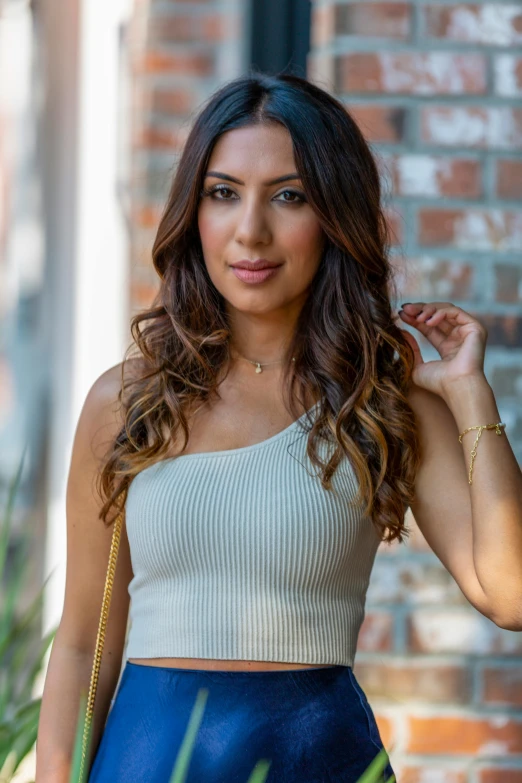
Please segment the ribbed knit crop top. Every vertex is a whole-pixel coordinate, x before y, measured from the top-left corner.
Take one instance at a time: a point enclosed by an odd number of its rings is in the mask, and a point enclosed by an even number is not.
[[[365,613],[366,592],[380,539],[372,522],[353,501],[357,487],[356,478],[348,459],[344,456],[334,474],[330,491],[322,488],[317,470],[306,453],[309,421],[319,402],[278,434],[252,445],[228,450],[187,454],[162,460],[141,471],[130,484],[126,504],[126,523],[133,573],[129,586],[130,620],[125,656],[129,658],[180,657],[353,665],[358,635]],[[323,460],[329,445],[323,437],[318,442],[318,452]]]

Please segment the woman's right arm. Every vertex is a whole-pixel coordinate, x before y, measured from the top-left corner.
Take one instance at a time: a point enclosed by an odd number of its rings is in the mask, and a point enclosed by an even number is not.
[[[121,365],[116,365],[105,372],[95,381],[86,398],[76,428],[66,489],[66,518],[67,552],[65,595],[61,620],[53,643],[45,680],[38,730],[36,753],[36,783],[68,783],[79,711],[81,691],[88,691],[113,530],[112,526],[107,529],[98,515],[101,504],[95,482],[108,448],[122,425],[118,396],[121,385]],[[87,764],[89,768],[99,741],[121,670],[129,606],[128,584],[133,576],[126,530],[123,524],[93,716],[91,750]]]

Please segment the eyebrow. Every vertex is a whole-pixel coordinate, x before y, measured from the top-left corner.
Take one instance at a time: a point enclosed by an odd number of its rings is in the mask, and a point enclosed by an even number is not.
[[[210,171],[205,174],[205,177],[214,177],[227,180],[236,183],[240,185],[244,185],[244,182],[236,178],[221,172],[215,171]],[[297,172],[293,172],[293,173],[285,175],[263,183],[264,185],[268,186],[277,184],[288,180],[301,179]]]

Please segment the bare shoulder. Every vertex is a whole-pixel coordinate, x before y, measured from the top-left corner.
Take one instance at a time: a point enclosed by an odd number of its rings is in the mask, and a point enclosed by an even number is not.
[[[142,360],[138,358],[132,358],[112,366],[103,372],[94,382],[90,388],[86,399],[92,404],[110,405],[112,403],[117,404],[122,388],[134,380],[141,376],[144,371],[144,364]]]
[[[76,426],[67,481],[66,500],[67,560],[64,608],[59,635],[60,642],[78,650],[91,650],[96,634],[112,535],[112,527],[107,527],[99,515],[105,498],[100,498],[99,487],[100,472],[103,468],[123,423],[123,414],[120,397],[123,381],[140,371],[139,363],[129,360],[110,367],[95,379],[87,393]],[[120,661],[125,634],[129,597],[126,589],[132,576],[129,546],[124,523],[113,592],[111,618],[114,610],[114,617],[107,630],[107,647],[115,653],[114,660]]]
[[[109,445],[108,441],[115,437],[118,431],[123,425],[124,419],[122,407],[122,392],[128,383],[140,376],[143,371],[143,363],[138,359],[130,359],[112,366],[99,375],[93,383],[87,393],[78,424],[79,433],[90,434],[93,454],[102,460],[105,448]]]
[[[100,534],[103,539],[103,527],[97,517],[101,502],[97,494],[97,480],[114,444],[115,439],[124,424],[124,414],[121,401],[123,385],[140,371],[139,364],[133,361],[126,361],[117,364],[109,368],[96,378],[87,392],[76,426],[69,470],[67,491],[68,511],[68,519],[85,520],[86,527],[92,531],[101,527]],[[73,523],[76,532],[82,525]]]

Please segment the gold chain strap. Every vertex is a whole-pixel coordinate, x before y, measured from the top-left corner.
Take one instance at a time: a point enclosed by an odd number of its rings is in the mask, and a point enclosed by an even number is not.
[[[92,722],[97,685],[102,656],[113,585],[122,527],[123,512],[120,512],[113,524],[113,532],[101,610],[93,663],[87,701],[82,743],[81,760],[79,775],[79,783],[83,780],[83,775],[87,753],[87,742]]]
[[[483,430],[486,429],[495,429],[497,436],[502,434],[501,428],[505,428],[507,424],[501,422],[484,425],[477,425],[469,427],[459,434],[459,442],[462,443],[462,436],[472,430],[478,429],[479,431],[474,443],[471,453],[471,458],[469,470],[468,483],[472,485],[472,477],[473,465],[477,451],[477,445]]]

